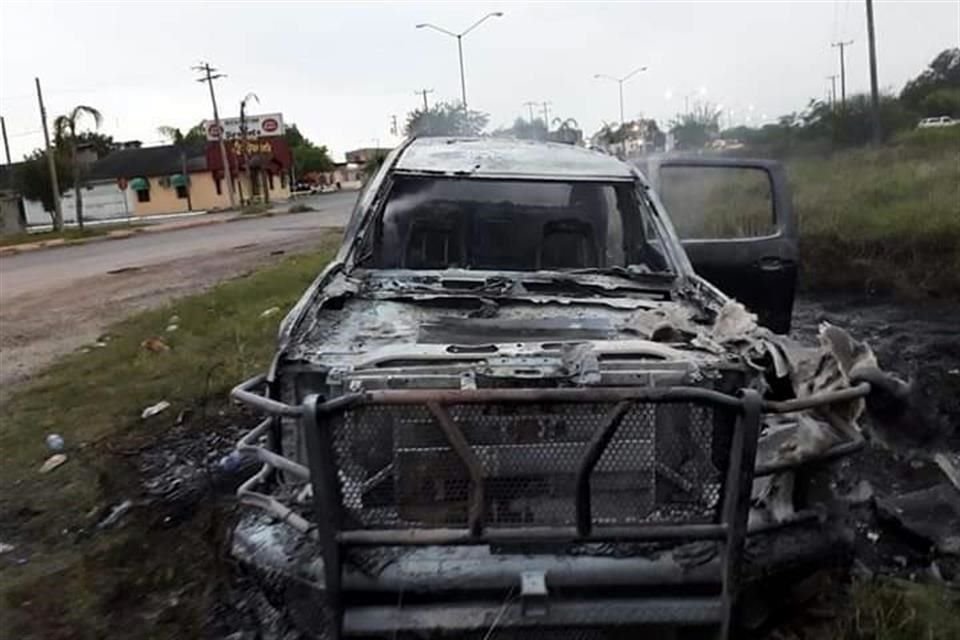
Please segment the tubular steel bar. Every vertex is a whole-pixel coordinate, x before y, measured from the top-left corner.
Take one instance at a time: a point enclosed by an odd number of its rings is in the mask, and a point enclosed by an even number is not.
[[[300,417],[304,412],[303,405],[291,405],[271,399],[252,390],[263,386],[266,382],[266,375],[260,374],[234,387],[230,395],[237,400],[258,408],[270,414],[291,417]]]
[[[866,443],[865,439],[861,436],[854,440],[837,445],[813,457],[797,461],[784,461],[758,466],[755,471],[755,477],[767,476],[782,472],[795,470],[801,467],[819,464],[850,455],[863,449]]]
[[[727,537],[721,562],[724,615],[720,637],[727,638],[732,624],[733,606],[738,595],[741,560],[747,529],[762,405],[761,395],[753,389],[744,389],[743,394],[743,411],[738,417],[734,430],[727,472],[722,522],[728,525]]]
[[[674,525],[647,525],[604,527],[596,527],[589,536],[581,536],[576,527],[526,527],[487,529],[479,536],[474,535],[470,529],[376,529],[340,531],[336,537],[342,544],[361,546],[394,545],[399,546],[422,545],[478,545],[494,543],[550,542],[561,543],[592,542],[626,540],[637,541],[694,540],[722,540],[728,536],[729,528],[726,524],[678,524]]]
[[[342,566],[340,548],[336,535],[341,528],[342,504],[332,435],[329,420],[321,420],[318,412],[319,396],[313,393],[305,399],[303,416],[311,481],[313,489],[314,507],[319,541],[324,562],[327,603],[335,615],[329,629],[331,640],[340,640],[342,633],[343,614],[342,597]]]
[[[435,402],[427,402],[426,406],[440,427],[452,448],[466,467],[470,478],[470,491],[468,517],[468,526],[472,536],[480,536],[483,529],[485,506],[484,493],[483,470],[482,464],[445,408]]]
[[[826,392],[803,398],[781,401],[762,401],[761,407],[764,413],[789,413],[802,410],[810,409],[843,401],[853,400],[867,396],[871,390],[871,383],[863,382],[851,387],[836,391]]]
[[[592,525],[592,513],[590,479],[593,471],[622,421],[631,406],[630,402],[623,400],[614,406],[605,418],[603,423],[594,433],[578,469],[576,480],[576,515],[577,531],[580,536],[587,537],[590,533]]]
[[[355,404],[413,405],[431,402],[442,405],[456,404],[514,403],[565,402],[618,402],[624,400],[660,402],[706,402],[738,409],[743,405],[740,399],[717,391],[696,387],[675,386],[663,388],[635,387],[594,387],[588,388],[468,389],[462,390],[432,389],[376,390],[342,396],[320,406],[319,411],[337,411]]]

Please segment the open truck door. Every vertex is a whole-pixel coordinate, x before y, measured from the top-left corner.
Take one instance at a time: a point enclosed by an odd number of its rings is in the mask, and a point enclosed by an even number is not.
[[[787,333],[790,327],[798,270],[798,227],[782,165],[774,161],[731,158],[678,157],[650,160],[646,167],[648,176],[665,207],[697,273],[757,314],[761,324],[779,333]]]

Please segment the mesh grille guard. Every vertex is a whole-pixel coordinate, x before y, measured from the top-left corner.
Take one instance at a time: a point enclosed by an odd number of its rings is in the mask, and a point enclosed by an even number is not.
[[[333,635],[376,620],[379,613],[357,611],[344,605],[342,552],[347,548],[361,546],[477,545],[511,543],[635,542],[713,540],[718,546],[716,621],[726,636],[737,591],[753,478],[784,469],[753,469],[762,412],[783,413],[864,397],[871,390],[868,384],[797,400],[765,403],[755,390],[743,390],[738,397],[697,387],[633,387],[434,390],[379,390],[344,395],[325,401],[313,394],[296,407],[254,393],[266,380],[259,376],[235,388],[232,397],[278,416],[298,418],[306,438],[309,466],[305,467],[255,444],[276,418],[268,418],[239,443],[238,449],[257,453],[265,466],[238,491],[242,501],[265,509],[319,541],[323,559],[326,604],[333,613]],[[316,522],[310,522],[270,496],[252,491],[253,486],[268,479],[275,468],[312,483]],[[862,443],[844,443],[820,456],[820,460],[850,453]],[[383,624],[399,624],[388,611]]]

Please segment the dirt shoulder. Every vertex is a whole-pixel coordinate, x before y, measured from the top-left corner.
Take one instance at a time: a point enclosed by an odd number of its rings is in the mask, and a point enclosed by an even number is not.
[[[160,306],[174,298],[206,290],[222,281],[276,262],[286,254],[299,252],[317,246],[317,234],[312,233],[261,244],[223,249],[188,260],[172,260],[81,279],[57,288],[25,293],[6,300],[0,307],[0,403],[5,401],[13,387],[59,356],[95,342],[109,325],[136,312]]]

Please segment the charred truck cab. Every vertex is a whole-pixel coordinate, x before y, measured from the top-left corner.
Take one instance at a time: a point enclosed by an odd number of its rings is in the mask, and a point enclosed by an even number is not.
[[[855,368],[870,355],[841,331],[826,328],[818,348],[802,348],[778,333],[788,331],[796,273],[796,226],[779,166],[762,161],[666,160],[650,170],[667,207],[641,172],[615,158],[569,146],[505,140],[428,138],[409,141],[394,151],[359,197],[340,252],[283,321],[271,371],[237,386],[233,397],[264,412],[265,420],[238,445],[264,465],[239,491],[241,502],[256,507],[238,524],[233,551],[244,560],[307,591],[295,604],[302,630],[317,637],[577,637],[635,637],[636,628],[727,638],[747,595],[764,581],[803,569],[835,545],[815,486],[816,469],[862,445],[856,421],[870,386],[856,381]],[[708,229],[682,244],[670,216],[676,209],[683,216],[677,227]],[[729,298],[699,272],[752,309]]]

